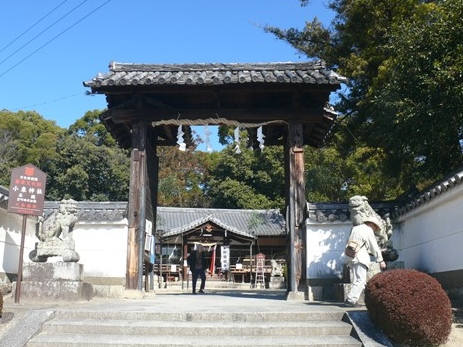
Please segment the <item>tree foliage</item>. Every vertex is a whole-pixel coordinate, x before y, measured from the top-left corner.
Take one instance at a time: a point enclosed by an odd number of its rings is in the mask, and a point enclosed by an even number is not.
[[[355,194],[367,195],[371,200],[392,200],[414,186],[423,187],[462,165],[463,117],[463,45],[460,38],[463,33],[463,3],[458,0],[425,1],[421,0],[330,0],[327,5],[336,14],[330,26],[325,26],[315,18],[306,22],[302,30],[292,28],[284,29],[268,26],[263,30],[287,42],[309,59],[323,59],[328,66],[350,80],[333,101],[339,116],[323,149],[305,148],[306,193],[308,201],[342,201]],[[30,162],[48,174],[47,199],[72,197],[78,200],[127,200],[129,179],[129,152],[119,148],[99,119],[100,110],[88,112],[67,129],[62,129],[34,112],[0,112],[0,184],[8,186],[10,169]],[[192,151],[182,152],[173,147],[158,147],[157,152],[160,164],[158,196],[159,206],[238,208],[254,209],[284,207],[284,155],[282,147],[265,147],[263,151],[248,149],[242,142],[240,154],[235,154],[232,127],[219,127],[220,143],[227,146],[222,151],[210,153]],[[303,6],[310,0],[300,0]]]
[[[195,151],[193,147],[186,151],[180,151],[175,147],[159,147],[157,151],[159,159],[159,171],[158,204],[162,206],[187,207],[208,207],[210,203],[208,198],[204,193],[204,189],[208,176],[208,167],[205,158],[206,153]]]
[[[211,200],[212,206],[226,208],[256,209],[275,208],[284,208],[284,181],[283,151],[281,147],[265,147],[263,151],[246,148],[244,141],[241,145],[241,153],[237,154],[234,145],[230,144],[220,152],[210,157],[210,178],[207,184],[207,193]]]
[[[51,159],[47,169],[50,178],[47,184],[47,195],[48,199],[60,200],[64,198],[72,198],[79,201],[127,201],[130,176],[130,170],[129,151],[119,148],[116,143],[99,120],[100,111],[88,111],[83,117],[70,126],[66,134],[61,136],[57,144],[57,155]]]
[[[459,39],[462,33],[461,19],[463,2],[455,0],[427,1],[413,0],[330,0],[328,7],[336,13],[330,27],[325,26],[316,19],[307,22],[303,29],[284,29],[266,26],[264,30],[287,42],[310,59],[324,59],[329,66],[350,80],[333,103],[340,116],[327,143],[346,161],[356,162],[359,167],[350,182],[370,181],[356,188],[365,189],[362,194],[379,199],[393,198],[413,185],[424,186],[463,164],[461,145],[462,128],[461,111],[461,96],[462,46]],[[372,169],[376,170],[374,180],[385,186],[382,190],[375,188],[378,184],[371,184]],[[336,181],[342,181],[346,173],[340,171]],[[325,149],[320,155],[333,154]]]
[[[35,112],[20,112],[0,111],[0,126],[1,155],[0,164],[0,184],[8,188],[12,169],[29,163],[36,166],[47,174],[46,200],[60,200],[64,198],[72,198],[76,200],[115,201],[128,199],[128,187],[130,174],[128,152],[117,147],[113,139],[99,121],[99,111],[89,111],[67,130],[59,127],[54,122],[46,120]]]
[[[367,99],[375,110],[379,125],[386,125],[395,136],[394,138],[377,129],[374,134],[379,145],[386,148],[396,155],[408,158],[413,165],[411,173],[416,181],[421,177],[430,180],[440,177],[463,164],[462,148],[463,132],[463,45],[460,40],[463,33],[463,24],[461,20],[463,13],[463,2],[454,0],[433,2],[419,5],[412,15],[393,27],[387,60],[380,66],[379,73],[367,94]]]
[[[47,195],[50,199],[59,200],[66,198],[72,198],[79,201],[128,201],[128,187],[130,179],[129,160],[127,151],[116,147],[109,147],[104,145],[98,146],[85,137],[81,138],[73,134],[68,136],[63,136],[58,143],[59,147],[59,156],[55,157],[48,169],[50,180]]]
[[[1,148],[0,152],[2,155],[0,161],[0,185],[9,186],[11,173],[11,169],[27,164],[32,164],[42,169],[48,164],[51,159],[57,155],[56,146],[59,136],[63,133],[63,129],[57,126],[54,122],[43,119],[40,115],[35,112],[26,112],[20,111],[15,113],[4,110],[0,112],[0,134]]]

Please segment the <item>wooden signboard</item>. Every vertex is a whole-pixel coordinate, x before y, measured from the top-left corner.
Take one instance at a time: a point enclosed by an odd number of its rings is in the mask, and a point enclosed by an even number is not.
[[[8,204],[8,212],[15,213],[23,215],[20,249],[16,289],[15,294],[15,303],[19,303],[20,299],[24,249],[27,215],[41,216],[43,212],[46,182],[46,174],[30,163],[12,170],[9,193]]]
[[[12,170],[9,193],[8,206],[8,212],[26,215],[30,215],[41,216],[43,213],[44,200],[45,196],[46,174],[30,163]]]

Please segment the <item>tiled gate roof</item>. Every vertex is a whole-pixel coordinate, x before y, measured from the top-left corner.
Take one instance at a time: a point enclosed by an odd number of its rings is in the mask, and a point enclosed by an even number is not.
[[[338,84],[346,82],[345,78],[328,69],[322,61],[303,63],[280,63],[242,64],[237,63],[233,64],[134,64],[110,62],[109,67],[110,71],[106,73],[100,73],[91,80],[84,82],[84,86],[92,88],[95,92],[102,87],[115,86],[169,85],[210,85],[256,83],[271,83]]]

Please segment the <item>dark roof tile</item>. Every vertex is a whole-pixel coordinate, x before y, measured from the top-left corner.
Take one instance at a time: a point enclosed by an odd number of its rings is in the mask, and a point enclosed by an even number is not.
[[[96,77],[89,81],[84,82],[84,86],[96,89],[107,86],[148,85],[210,85],[246,83],[273,83],[338,84],[346,82],[345,78],[326,68],[324,62],[320,61],[297,63],[288,62],[284,63],[212,64],[133,64],[112,62],[109,66],[110,71],[106,73],[98,73]]]

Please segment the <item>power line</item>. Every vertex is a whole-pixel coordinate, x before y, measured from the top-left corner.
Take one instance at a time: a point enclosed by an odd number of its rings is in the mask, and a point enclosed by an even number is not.
[[[36,53],[58,38],[78,24],[94,13],[107,4],[113,0],[107,0],[107,1],[80,19],[54,37],[38,48],[18,62],[8,69],[1,74],[0,73],[0,78],[19,65]],[[88,1],[89,0],[85,0],[84,2]]]
[[[0,61],[0,65],[16,54],[33,41],[35,40],[44,33],[50,29],[69,15],[89,0],[84,0],[79,4],[68,12],[46,28],[34,37],[20,47],[4,59],[4,60]]]
[[[9,111],[16,111],[33,108],[39,106],[41,106],[54,103],[57,102],[74,97],[78,96],[80,94],[75,94],[77,93],[73,94],[59,98],[49,101],[38,103],[32,105],[14,108]]]
[[[65,3],[69,0],[65,0],[57,6],[41,18],[35,23],[19,35],[4,47],[0,50],[0,53],[10,46],[23,36],[37,25],[55,11]]]

